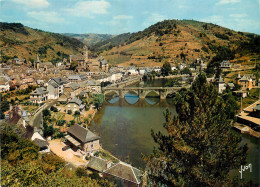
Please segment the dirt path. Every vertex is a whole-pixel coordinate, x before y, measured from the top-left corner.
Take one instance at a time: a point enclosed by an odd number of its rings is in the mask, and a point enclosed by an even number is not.
[[[65,160],[65,161],[70,163],[76,167],[83,166],[86,164],[86,160],[82,160],[84,159],[78,157],[74,155],[74,151],[70,149],[66,150],[67,151],[62,151],[62,149],[65,145],[66,146],[61,140],[62,139],[57,139],[49,141],[50,150],[55,154],[61,158]]]

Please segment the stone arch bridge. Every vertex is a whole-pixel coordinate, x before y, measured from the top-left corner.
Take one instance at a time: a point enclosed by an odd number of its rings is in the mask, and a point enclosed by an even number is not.
[[[143,87],[145,88],[139,87],[126,87],[122,88],[112,87],[106,87],[102,89],[104,96],[104,98],[107,94],[112,93],[116,93],[120,98],[124,98],[126,94],[130,92],[134,93],[139,96],[140,99],[144,99],[150,92],[154,92],[160,96],[160,99],[166,99],[167,95],[175,93],[183,87]]]

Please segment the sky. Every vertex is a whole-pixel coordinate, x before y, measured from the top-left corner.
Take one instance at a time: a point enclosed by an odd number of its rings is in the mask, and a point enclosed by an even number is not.
[[[160,21],[168,19],[191,19],[205,22],[209,22],[235,30],[260,34],[260,0],[0,0],[0,22],[17,22],[29,27],[57,33],[78,33],[119,34],[129,32],[135,32],[140,31]]]

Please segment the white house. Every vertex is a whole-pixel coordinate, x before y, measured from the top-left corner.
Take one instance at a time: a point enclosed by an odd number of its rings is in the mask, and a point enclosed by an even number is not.
[[[31,138],[32,141],[36,143],[35,144],[39,146],[40,150],[40,153],[46,153],[50,152],[49,143],[37,132],[35,132]]]
[[[41,88],[36,88],[30,95],[30,101],[33,103],[38,103],[38,104],[42,103],[48,99],[48,91],[43,87],[39,87]]]
[[[103,75],[93,76],[93,80],[94,78],[97,82],[101,83],[102,82],[112,82],[111,77],[112,77],[111,74],[105,74]]]
[[[178,67],[179,70],[181,70],[187,67],[186,66],[185,64],[180,64]]]
[[[153,70],[156,72],[160,72],[161,71],[161,67],[160,66],[157,66],[153,67]]]
[[[127,71],[127,73],[130,73],[130,75],[138,75],[138,72],[135,67],[129,67]]]
[[[174,66],[171,66],[171,70],[174,71],[178,69]]]
[[[139,75],[144,75],[146,73],[146,69],[143,67],[144,68],[139,68]]]
[[[64,88],[64,84],[66,83],[66,80],[62,78],[53,78],[49,79],[49,80],[47,84],[48,98],[49,99],[58,99],[63,92]]]
[[[120,72],[114,72],[111,76],[111,82],[114,83],[117,81],[121,80],[122,77],[122,73]]]
[[[225,60],[220,63],[220,68],[228,69],[231,68],[231,64],[229,60]]]

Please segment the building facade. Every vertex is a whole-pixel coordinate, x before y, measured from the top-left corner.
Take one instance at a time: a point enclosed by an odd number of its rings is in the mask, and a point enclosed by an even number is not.
[[[89,130],[77,124],[75,125],[74,125],[67,130],[68,135],[66,136],[65,137],[67,141],[70,146],[75,147],[85,152],[86,154],[86,156],[93,156],[94,154],[100,150],[100,146],[99,141],[100,137],[95,134]]]
[[[46,88],[42,87],[38,88],[36,88],[30,95],[30,101],[33,103],[38,103],[38,104],[42,103],[47,100],[48,100],[48,90],[47,92]]]
[[[47,84],[48,98],[49,99],[58,99],[62,94],[64,89],[64,85],[66,82],[66,80],[62,78],[53,78],[49,79],[49,80]]]

